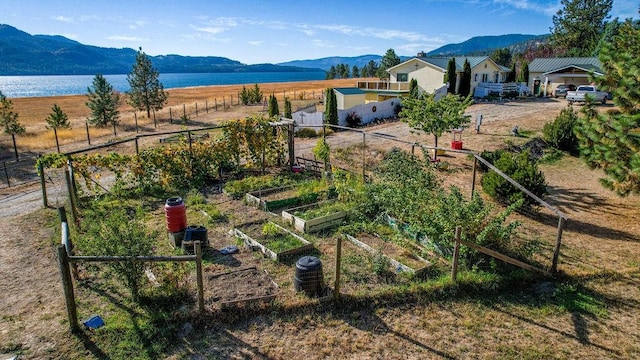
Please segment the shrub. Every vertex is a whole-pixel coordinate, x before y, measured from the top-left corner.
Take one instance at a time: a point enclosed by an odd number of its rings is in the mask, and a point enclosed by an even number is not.
[[[357,127],[361,125],[361,116],[354,111],[349,113],[348,113],[346,117],[346,122],[348,126],[353,128]]]
[[[317,131],[311,128],[302,128],[296,132],[296,136],[300,138],[314,138],[318,136]]]
[[[570,105],[562,110],[553,122],[547,123],[543,127],[544,140],[557,149],[571,152],[576,150],[578,141],[573,129],[578,119],[577,114]]]
[[[537,164],[528,152],[524,152],[519,154],[512,154],[508,152],[502,152],[499,158],[494,161],[493,165],[538,197],[542,197],[546,192],[546,181],[543,173],[538,171]],[[484,191],[499,201],[510,203],[514,203],[521,199],[523,199],[525,205],[530,205],[536,202],[495,172],[491,171],[483,175],[481,182]]]

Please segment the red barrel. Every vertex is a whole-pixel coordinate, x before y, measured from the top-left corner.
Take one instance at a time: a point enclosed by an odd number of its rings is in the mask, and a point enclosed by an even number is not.
[[[166,218],[167,226],[167,230],[170,232],[175,233],[183,231],[187,226],[186,207],[181,197],[173,197],[166,200],[165,207],[164,207]]]

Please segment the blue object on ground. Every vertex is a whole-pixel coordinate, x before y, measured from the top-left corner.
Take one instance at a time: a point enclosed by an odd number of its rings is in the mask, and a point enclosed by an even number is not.
[[[104,321],[103,320],[99,315],[95,315],[88,319],[83,322],[84,325],[88,328],[92,330],[99,328],[105,325]]]
[[[231,245],[232,246],[227,246],[221,249],[220,252],[221,254],[225,255],[237,253],[239,250],[237,246]]]

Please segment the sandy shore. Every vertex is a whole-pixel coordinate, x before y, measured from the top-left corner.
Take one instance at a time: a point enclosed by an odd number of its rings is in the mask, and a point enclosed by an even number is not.
[[[86,118],[90,112],[86,105],[87,95],[73,95],[66,96],[15,98],[11,99],[14,105],[14,111],[19,114],[19,121],[24,125],[31,125],[35,123],[44,123],[55,103],[72,119],[79,118]],[[219,103],[229,103],[232,97],[235,104],[237,102],[238,94],[242,89],[243,85],[217,85],[197,87],[168,89],[169,97],[166,107],[171,107],[198,102]],[[329,87],[354,87],[359,79],[339,79],[337,80],[326,80],[295,82],[263,83],[259,84],[261,91],[266,95],[274,93],[281,99],[285,93],[291,98],[298,98],[302,92],[306,92],[304,97],[309,98],[314,94],[316,98],[321,95],[323,90]],[[125,103],[121,107],[121,112],[132,112],[131,107]],[[255,84],[245,84],[246,88],[251,88]]]

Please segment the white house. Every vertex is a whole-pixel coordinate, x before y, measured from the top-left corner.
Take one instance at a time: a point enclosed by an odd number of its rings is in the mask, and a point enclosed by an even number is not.
[[[409,83],[412,79],[416,80],[420,90],[429,93],[433,93],[447,85],[445,77],[450,57],[427,57],[424,52],[419,52],[417,56],[388,69],[389,81],[364,81],[358,82],[357,87],[366,92],[366,101],[377,101],[408,94],[409,90]],[[456,93],[459,89],[464,68],[465,59],[469,62],[471,70],[471,93],[483,83],[503,83],[511,69],[497,64],[488,56],[467,57],[455,57],[457,79],[456,84]]]

